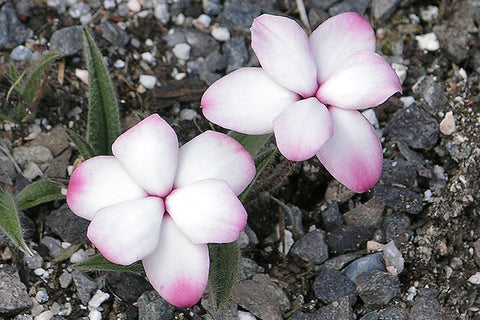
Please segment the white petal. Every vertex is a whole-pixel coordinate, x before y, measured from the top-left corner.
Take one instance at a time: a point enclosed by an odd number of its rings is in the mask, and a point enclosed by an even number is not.
[[[288,108],[274,120],[274,131],[278,148],[281,153],[288,159],[294,161],[304,161],[314,156],[325,142],[333,135],[333,125],[328,109],[315,98],[310,98],[297,102]]]
[[[158,197],[148,197],[143,199],[130,201],[103,208],[98,210],[88,228],[87,235],[91,242],[96,246],[103,256],[112,262],[123,265],[128,265],[144,258],[155,250],[158,244],[162,219],[165,210],[163,200]]]
[[[177,137],[173,129],[161,118],[157,114],[153,114],[142,121],[118,137],[112,146],[112,151],[115,156],[135,180],[140,185],[151,195],[164,196],[168,194],[172,187],[177,165],[178,142]]]
[[[247,134],[253,134],[257,135],[262,134],[271,133],[273,129],[273,119],[277,116],[287,107],[299,99],[298,95],[291,91],[282,87],[271,79],[261,68],[241,68],[218,80],[207,89],[202,98],[201,103],[203,113],[208,120],[225,128]]]
[[[207,179],[176,189],[166,198],[165,202],[167,211],[171,216],[175,223],[185,236],[193,243],[227,243],[235,241],[238,237],[240,232],[245,228],[247,219],[247,214],[242,204],[225,181],[212,179]]]
[[[67,202],[70,208],[76,215],[89,220],[93,219],[95,212],[101,208],[122,202],[146,197],[147,193],[134,181],[118,161],[118,160],[111,156],[99,156],[89,159],[82,163],[72,174],[67,191]]]
[[[374,186],[379,179],[382,169],[382,163],[383,159],[382,148],[377,134],[370,123],[357,110],[348,110],[331,107],[329,109],[334,125],[334,135],[325,143],[317,154],[318,158],[329,172],[340,182],[352,190],[359,193],[368,190]]]
[[[255,18],[251,28],[252,47],[263,69],[279,84],[305,97],[312,97],[318,87],[317,83],[316,66],[309,45],[309,40],[304,30],[293,20],[285,17],[264,14]]]
[[[310,42],[311,50],[316,62],[318,82],[321,84],[331,76],[350,55],[359,50],[367,50],[373,52],[375,51],[375,34],[369,22],[359,14],[351,12],[341,14],[337,15],[323,22],[310,36]]]
[[[208,282],[209,262],[209,257],[208,248],[206,244],[196,245],[185,238],[175,225],[170,216],[165,215],[162,224],[160,235],[159,245],[152,254],[143,259],[143,264],[147,277],[154,288],[166,301],[175,306],[183,308],[192,306],[198,302],[202,296]]]
[[[392,95],[397,92],[401,92],[401,86],[399,78],[393,69],[382,57],[375,53],[368,51],[357,51],[348,58],[343,65],[339,67],[335,73],[326,81],[320,87],[316,96],[324,104],[347,109],[364,109],[377,106],[385,101]]]
[[[245,149],[242,145],[232,138],[224,134],[212,131],[207,131],[194,138],[180,148],[177,174],[174,183],[175,188],[183,187],[194,182],[210,178],[223,180],[227,182],[232,190],[238,195],[250,184],[255,175],[255,165],[252,156]]]

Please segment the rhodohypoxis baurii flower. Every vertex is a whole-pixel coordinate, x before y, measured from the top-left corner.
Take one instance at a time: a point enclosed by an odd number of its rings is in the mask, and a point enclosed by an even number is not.
[[[179,148],[176,133],[162,118],[154,114],[119,136],[112,145],[113,156],[97,156],[84,161],[72,174],[67,191],[67,203],[75,214],[91,221],[86,235],[107,260],[126,266],[141,259],[147,276],[153,286],[165,300],[178,307],[187,307],[193,305],[201,298],[208,280],[209,258],[207,243],[226,243],[235,241],[246,225],[247,213],[237,197],[252,180],[255,174],[255,167],[252,157],[238,142],[224,134],[211,131],[204,132]]]
[[[205,118],[223,127],[247,134],[259,135],[274,132],[278,148],[285,157],[294,161],[302,161],[316,155],[329,172],[339,181],[354,191],[361,192],[368,190],[378,181],[381,172],[383,156],[380,141],[374,129],[358,110],[374,107],[382,103],[393,94],[402,91],[399,78],[389,64],[375,52],[375,34],[369,22],[357,13],[344,13],[326,20],[309,37],[297,23],[289,18],[265,14],[255,19],[251,28],[252,47],[258,58],[262,68],[247,67],[239,69],[220,79],[209,87],[203,96],[201,103]]]

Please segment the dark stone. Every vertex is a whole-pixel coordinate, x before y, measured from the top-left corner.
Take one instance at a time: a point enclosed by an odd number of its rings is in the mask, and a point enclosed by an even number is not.
[[[381,311],[379,319],[384,320],[382,319],[395,320],[406,320],[407,318],[408,310],[396,307],[391,307]],[[437,320],[441,320],[441,318],[428,318],[432,320],[434,319]],[[414,318],[411,320],[415,319],[416,320],[421,320],[418,318]]]
[[[207,65],[208,70],[212,72],[216,72],[225,69],[227,65],[227,58],[218,51],[214,51],[210,53],[209,53],[205,59],[206,67]]]
[[[119,28],[116,24],[109,21],[102,21],[98,27],[102,34],[102,37],[108,41],[112,44],[118,47],[122,47],[126,45],[129,41],[130,37],[127,32]]]
[[[359,319],[362,320],[377,320],[381,319],[378,317],[380,317],[379,313],[378,313],[374,311],[372,312],[370,312],[362,317],[362,318]]]
[[[387,125],[384,132],[387,139],[396,142],[403,142],[413,149],[430,149],[435,146],[439,137],[439,125],[438,121],[421,108],[414,104],[413,104],[408,107],[398,110]]]
[[[0,49],[11,49],[23,43],[29,36],[31,32],[20,22],[18,18],[14,7],[12,3],[8,2],[4,4],[0,10]]]
[[[433,31],[437,36],[443,50],[452,61],[457,64],[461,64],[469,55],[470,44],[474,42],[468,30],[458,27],[459,26],[454,27],[444,24],[438,24],[433,27]]]
[[[238,273],[238,280],[240,281],[250,279],[256,274],[264,272],[264,268],[259,266],[254,260],[248,258],[242,257],[240,261]]]
[[[322,225],[323,229],[327,231],[331,231],[343,225],[344,225],[343,217],[341,213],[337,202],[333,201],[335,202],[330,203],[328,207],[325,211],[321,212]]]
[[[383,168],[382,173],[378,185],[395,186],[403,186],[410,189],[416,186],[417,171],[414,163],[402,159],[394,160],[384,159],[383,164]]]
[[[304,313],[300,311],[297,311],[291,315],[288,319],[289,320],[313,320],[314,315]]]
[[[448,99],[445,91],[442,89],[437,81],[434,77],[430,75],[426,75],[419,79],[412,88],[414,94],[422,99],[426,102],[425,110],[433,116],[437,115],[439,112],[443,112],[447,111],[448,107]]]
[[[376,185],[373,190],[374,197],[382,201],[386,206],[391,208],[397,212],[403,212],[414,215],[422,212],[423,206],[423,196],[416,192],[408,189],[397,187],[389,187]]]
[[[137,300],[138,308],[138,314],[139,320],[168,320],[173,319],[174,315],[175,307],[171,305],[161,297],[155,290],[143,293]]]
[[[319,272],[315,279],[313,284],[313,288],[315,296],[323,302],[327,304],[332,302],[340,298],[344,297],[348,297],[351,304],[355,303],[357,294],[355,290],[355,284],[346,277],[339,271],[331,268],[322,267]]]
[[[377,270],[372,270],[359,274],[356,278],[356,287],[359,295],[365,304],[371,307],[379,307],[387,305],[392,299],[400,295],[401,292],[398,278],[388,273]]]
[[[383,218],[383,214],[385,207],[385,203],[374,197],[365,203],[361,204],[354,208],[346,212],[343,216],[345,220],[348,225],[361,226],[365,227],[370,228],[378,227],[381,223]]]
[[[143,277],[139,275],[133,273],[127,272],[108,272],[105,277],[106,284],[113,293],[127,303],[130,304],[136,301],[142,293],[153,290],[153,288],[147,280]]]
[[[382,262],[383,253],[379,252],[365,256],[355,260],[346,267],[342,272],[347,278],[351,281],[355,283],[358,275],[365,272],[369,271],[374,270],[386,271],[383,261]]]
[[[423,288],[418,291],[418,295],[415,297],[414,304],[410,310],[408,315],[410,320],[439,320],[446,319],[441,306],[437,298],[438,292],[433,289]]]
[[[64,204],[58,209],[51,212],[47,218],[46,223],[49,228],[64,241],[74,244],[77,243],[87,243],[88,241],[86,234],[87,229],[89,224],[88,220],[81,218],[74,214],[69,208],[67,204]]]
[[[393,213],[391,214],[387,214],[384,219],[383,224],[383,229],[386,237],[386,241],[394,240],[396,244],[406,243],[410,231],[408,230],[410,226],[410,221],[409,217],[402,213]]]
[[[75,269],[72,273],[72,278],[76,288],[77,295],[80,300],[82,304],[87,305],[91,297],[92,292],[97,289],[97,284],[90,278],[81,271]]]
[[[361,15],[365,14],[366,11],[370,3],[370,0],[344,0],[339,3],[336,4],[329,9],[329,14],[332,16],[337,15],[341,13],[348,12],[355,12],[361,14]]]
[[[204,12],[208,15],[214,16],[218,15],[221,11],[222,10],[222,6],[219,0],[203,0],[202,3]]]
[[[208,34],[194,29],[186,29],[185,32],[185,37],[186,41],[191,47],[191,51],[190,53],[191,57],[205,57],[210,53],[214,51],[218,51],[220,47],[217,41]]]
[[[224,43],[222,48],[227,60],[227,66],[226,73],[229,73],[242,67],[247,63],[249,56],[248,50],[246,46],[245,39],[244,37],[235,37],[230,39]]]
[[[71,27],[63,28],[54,32],[50,39],[50,50],[60,52],[62,57],[74,55],[83,50],[83,41],[82,26],[73,26]]]
[[[25,285],[20,280],[17,269],[9,265],[0,265],[0,316],[13,316],[32,307],[32,301],[28,293]]]
[[[374,19],[375,18],[380,22],[385,22],[394,14],[398,7],[401,1],[402,0],[375,0],[373,3],[373,9],[372,7]]]
[[[308,7],[311,8],[318,8],[323,10],[327,10],[333,5],[339,2],[341,0],[310,0],[308,3]]]
[[[247,0],[232,0],[234,1],[225,2],[223,12],[219,16],[219,24],[231,28],[241,28],[245,29],[250,28],[254,18],[255,18],[261,14],[261,6],[255,2],[251,2]]]
[[[325,235],[324,231],[318,230],[313,230],[304,236],[294,243],[291,250],[291,254],[300,258],[306,262],[319,265],[328,259],[328,247],[325,241]]]
[[[330,254],[339,255],[348,252],[354,251],[358,250],[365,245],[367,241],[371,239],[372,235],[372,231],[365,227],[361,227],[346,225],[347,226],[342,226],[332,231],[327,233],[327,242]]]
[[[343,297],[332,303],[326,306],[319,309],[314,315],[313,320],[350,320],[354,318],[353,311],[348,297]]]

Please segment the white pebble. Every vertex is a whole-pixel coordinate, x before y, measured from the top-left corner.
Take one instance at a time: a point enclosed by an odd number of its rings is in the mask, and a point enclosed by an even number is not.
[[[202,25],[206,27],[208,27],[210,25],[212,18],[209,16],[205,14],[201,14],[195,21],[196,21]]]
[[[148,89],[152,89],[154,88],[157,81],[156,77],[151,75],[145,75],[141,74],[139,78],[139,82],[146,88]]]
[[[103,3],[104,8],[108,10],[116,7],[115,1],[113,0],[105,0]]]
[[[149,39],[146,39],[145,41],[145,45],[150,47],[154,46],[154,44],[153,40]]]
[[[44,303],[48,301],[49,300],[49,296],[47,292],[42,290],[43,291],[38,291],[35,296],[36,301],[39,303]]]
[[[284,232],[285,246],[285,250],[284,254],[287,255],[289,252],[294,243],[293,235],[290,231],[285,229]],[[283,253],[283,243],[280,243],[278,249],[279,251]]]
[[[439,50],[440,46],[439,42],[435,33],[431,32],[423,35],[419,35],[414,38],[418,41],[418,45],[421,50],[434,51]]]
[[[43,312],[34,318],[34,320],[50,320],[54,316],[52,311],[48,310]]]
[[[365,118],[377,129],[380,127],[379,122],[373,109],[368,109],[362,112],[362,113]]]
[[[230,33],[228,29],[229,28],[216,26],[211,30],[211,34],[213,38],[219,41],[226,41],[230,39]]]
[[[97,290],[95,294],[91,299],[88,304],[89,308],[94,309],[98,309],[102,303],[109,299],[110,295],[107,293],[100,291],[102,290]]]
[[[255,316],[248,312],[240,311],[238,311],[238,320],[254,320],[256,319]]]
[[[83,69],[75,69],[75,75],[83,82],[88,85],[88,71]]]
[[[114,64],[114,67],[120,69],[125,67],[125,62],[123,60],[119,59],[117,59]]]
[[[191,46],[186,43],[179,43],[175,45],[172,50],[175,56],[179,59],[185,61],[189,59],[190,58],[190,54]]]
[[[42,268],[38,268],[34,270],[34,274],[38,276],[42,276],[46,271]]]
[[[139,1],[140,0],[129,0],[127,3],[129,10],[135,13],[140,11],[141,9],[141,5]]]
[[[401,64],[396,63],[392,63],[392,67],[396,73],[399,78],[401,83],[403,84],[404,80],[405,81],[407,74],[408,67],[405,66]]]
[[[88,257],[87,253],[82,249],[81,249],[72,254],[72,255],[70,258],[70,262],[73,263],[79,263],[85,261]]]
[[[443,134],[447,135],[451,135],[456,129],[455,121],[452,110],[446,113],[444,118],[440,123],[440,130]]]
[[[468,281],[469,282],[473,284],[480,285],[480,272],[478,272],[476,273],[469,278]]]
[[[151,63],[155,61],[155,56],[150,52],[145,52],[141,54],[142,60],[147,61],[145,62]]]
[[[415,103],[415,98],[412,96],[403,96],[405,97],[400,97],[400,100],[403,104],[403,108],[407,108],[408,107],[414,103]]]
[[[438,17],[439,9],[438,7],[429,5],[428,7],[424,8],[420,8],[420,15],[423,20],[428,22]]]
[[[101,320],[102,318],[101,313],[99,311],[95,310],[92,311],[91,310],[88,316],[89,320]]]
[[[180,113],[180,119],[182,120],[186,120],[190,121],[197,117],[198,117],[198,115],[196,111],[192,109],[183,109]]]

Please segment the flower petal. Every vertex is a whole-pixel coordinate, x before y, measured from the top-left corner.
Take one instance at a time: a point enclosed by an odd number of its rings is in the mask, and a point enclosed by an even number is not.
[[[265,71],[260,68],[241,68],[218,80],[209,87],[204,94],[201,101],[202,109],[204,116],[210,121],[225,128],[248,134],[262,134],[271,133],[273,129],[272,121],[277,116],[286,108],[294,102],[299,100],[299,96],[293,92],[280,86],[269,77]]]
[[[98,210],[88,228],[87,235],[91,242],[96,246],[103,256],[112,262],[123,265],[129,265],[144,258],[155,250],[158,244],[162,219],[165,210],[163,200],[158,197],[147,197],[147,198],[125,202],[104,208]]]
[[[98,156],[89,159],[82,163],[72,174],[67,191],[67,202],[69,207],[76,215],[89,220],[93,219],[95,212],[101,208],[122,202],[146,197],[147,193],[132,179],[116,158],[109,156]]]
[[[247,219],[247,213],[240,201],[224,180],[206,179],[174,190],[165,200],[167,210],[177,226],[188,239],[194,243],[227,243],[235,241],[238,237],[239,233],[245,228]]]
[[[224,134],[212,131],[206,131],[185,144],[180,149],[178,159],[178,168],[174,183],[175,188],[182,187],[195,182],[209,178],[223,180],[227,182],[234,193],[238,195],[250,184],[256,173],[255,166],[252,156],[247,152],[243,146],[234,139]]]
[[[126,169],[137,183],[143,187],[150,195],[154,195],[162,197],[168,194],[172,187],[177,165],[178,142],[177,137],[173,129],[157,114],[153,114],[142,121],[124,133],[116,139],[112,146],[112,151],[114,155]]]
[[[281,153],[288,159],[294,161],[304,161],[314,156],[325,142],[333,135],[333,125],[328,109],[315,98],[310,98],[304,100],[298,101],[288,108],[274,120],[274,131],[278,148]]]
[[[402,91],[400,81],[397,75],[390,65],[379,55],[373,52],[367,51],[358,51],[349,57],[341,67],[326,81],[322,84],[317,92],[317,98],[324,104],[347,109],[364,109],[377,106],[382,103],[395,93]]]
[[[147,277],[152,285],[156,290],[166,301],[175,306],[183,308],[192,306],[198,302],[202,296],[208,282],[209,258],[208,248],[206,244],[196,245],[187,240],[184,236],[178,229],[169,215],[165,215],[162,224],[158,246],[152,254],[143,259],[143,264]]]
[[[373,52],[375,51],[375,43],[376,41],[374,32],[369,22],[359,14],[351,12],[341,14],[337,15],[323,22],[310,36],[310,47],[317,66],[317,77],[320,84],[327,80],[340,66],[350,55],[359,50],[367,50]]]
[[[314,95],[318,87],[317,82],[316,65],[310,50],[308,37],[303,29],[293,20],[285,17],[264,14],[254,19],[251,29],[252,47],[263,69],[279,84],[305,97],[310,97]]]
[[[348,110],[332,107],[329,109],[334,125],[334,135],[325,143],[317,154],[318,158],[328,171],[340,182],[352,190],[359,193],[368,190],[374,186],[381,175],[383,157],[381,145],[377,134],[367,119],[362,116],[361,113],[355,110]]]

